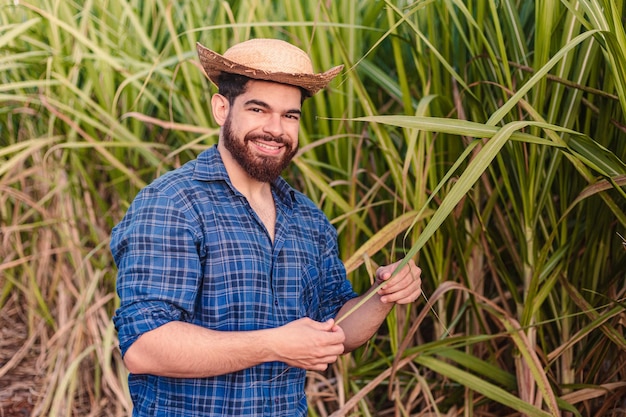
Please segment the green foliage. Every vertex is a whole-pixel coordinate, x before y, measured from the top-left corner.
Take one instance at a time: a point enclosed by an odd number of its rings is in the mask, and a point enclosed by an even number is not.
[[[356,290],[368,289],[373,266],[413,256],[423,270],[424,302],[394,309],[377,338],[341,360],[327,373],[309,376],[310,415],[571,415],[618,416],[626,393],[626,340],[624,336],[626,277],[626,159],[626,39],[623,0],[550,1],[478,0],[370,1],[221,1],[110,0],[103,1],[17,0],[0,4],[0,290],[0,309],[19,312],[30,333],[23,346],[37,346],[45,376],[32,415],[127,415],[130,406],[110,316],[115,308],[115,271],[108,249],[109,232],[140,188],[165,171],[181,165],[218,140],[208,107],[213,88],[205,78],[195,56],[196,41],[222,52],[233,43],[253,37],[280,37],[308,50],[318,71],[343,63],[346,68],[329,89],[305,103],[301,132],[301,151],[285,177],[320,206],[338,229],[342,254]],[[13,367],[0,367],[0,376],[11,375]]]

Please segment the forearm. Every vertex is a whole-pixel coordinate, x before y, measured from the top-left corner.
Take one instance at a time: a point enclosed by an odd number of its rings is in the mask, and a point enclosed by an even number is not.
[[[168,323],[142,335],[130,346],[124,357],[124,362],[131,373],[142,374],[146,373],[155,375],[184,378],[207,377],[234,372],[257,365],[263,362],[273,360],[271,344],[271,330],[264,330],[244,332],[220,332],[183,322]]]
[[[395,304],[408,304],[414,302],[421,293],[421,269],[415,265],[414,260],[409,260],[400,271],[395,269],[404,261],[399,261],[393,264],[377,268],[375,285],[362,296],[350,301],[343,306],[337,316],[338,323],[342,328],[346,336],[345,351],[351,351],[363,344],[375,333]],[[365,297],[367,300],[358,310],[346,317],[342,317],[353,307]],[[370,297],[371,292],[378,289],[377,293]],[[386,282],[381,287],[380,282]]]
[[[346,337],[344,344],[345,352],[349,352],[357,348],[369,340],[375,334],[386,317],[393,307],[394,303],[382,303],[380,294],[374,294],[369,300],[359,307],[357,311],[344,318],[342,318],[347,312],[364,298],[369,296],[370,292],[374,290],[373,286],[369,291],[362,295],[349,301],[342,307],[337,316],[337,320],[340,320],[339,326],[342,327]]]

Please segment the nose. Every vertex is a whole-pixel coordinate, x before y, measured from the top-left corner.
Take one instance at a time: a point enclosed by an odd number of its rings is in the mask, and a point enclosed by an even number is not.
[[[276,137],[282,136],[284,132],[283,119],[281,115],[277,113],[270,113],[263,128],[264,132],[273,136]]]

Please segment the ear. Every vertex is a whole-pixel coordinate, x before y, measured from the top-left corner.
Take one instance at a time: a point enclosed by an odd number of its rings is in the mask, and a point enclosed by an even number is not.
[[[211,103],[213,116],[216,122],[221,127],[227,119],[228,114],[230,109],[230,105],[228,99],[222,95],[218,94],[214,94],[211,99]]]

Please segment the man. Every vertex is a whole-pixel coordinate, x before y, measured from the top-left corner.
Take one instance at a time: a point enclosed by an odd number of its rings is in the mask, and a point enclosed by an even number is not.
[[[139,193],[122,221],[113,229],[111,246],[118,268],[117,290],[122,302],[114,317],[124,361],[130,372],[129,383],[135,415],[198,416],[306,416],[305,378],[307,370],[323,371],[341,355],[365,343],[376,331],[394,304],[412,303],[420,295],[420,270],[412,260],[400,271],[393,273],[398,263],[377,269],[377,283],[388,280],[383,288],[338,325],[336,321],[361,299],[354,293],[338,255],[336,231],[322,213],[307,197],[293,189],[279,176],[298,150],[298,133],[302,101],[326,86],[342,70],[339,66],[323,73],[314,73],[309,56],[299,48],[279,40],[255,39],[232,46],[222,56],[198,44],[198,55],[208,77],[220,88],[211,101],[213,116],[221,128],[218,145],[201,153],[197,159],[160,177]]]

